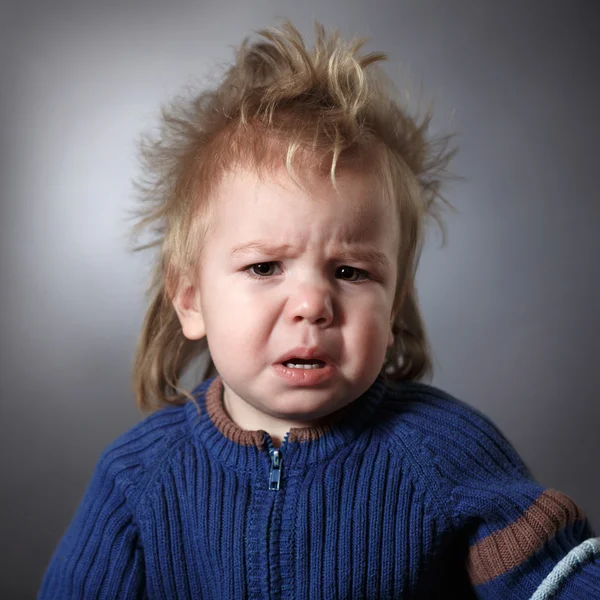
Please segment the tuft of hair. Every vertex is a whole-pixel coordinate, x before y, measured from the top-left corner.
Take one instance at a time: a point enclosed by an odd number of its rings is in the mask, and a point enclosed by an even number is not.
[[[435,138],[428,134],[431,118],[430,109],[421,117],[411,115],[400,99],[399,93],[377,64],[387,58],[383,53],[360,54],[366,39],[344,40],[336,31],[328,32],[316,22],[316,41],[311,48],[288,20],[279,27],[261,30],[256,41],[244,40],[218,87],[178,97],[162,110],[159,134],[143,136],[139,145],[143,176],[135,182],[141,203],[131,234],[135,240],[143,231],[151,231],[155,238],[133,250],[157,249],[156,261],[147,293],[151,297],[137,349],[132,378],[139,408],[150,409],[194,398],[181,384],[181,376],[192,360],[208,348],[205,342],[185,339],[171,301],[183,274],[195,281],[196,266],[210,228],[210,198],[227,171],[241,165],[263,172],[283,167],[298,181],[297,172],[331,177],[332,184],[343,170],[358,170],[373,178],[381,197],[396,204],[400,227],[399,272],[393,323],[395,343],[387,355],[381,374],[393,380],[416,380],[432,375],[432,358],[414,284],[423,242],[426,217],[434,217],[446,238],[441,213],[442,204],[453,208],[440,193],[441,182],[450,177],[447,167],[456,150],[450,146],[451,134]],[[215,373],[211,360],[205,376]]]

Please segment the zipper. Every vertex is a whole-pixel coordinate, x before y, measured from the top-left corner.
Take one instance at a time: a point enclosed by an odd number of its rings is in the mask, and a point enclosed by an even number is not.
[[[281,448],[274,448],[271,438],[268,433],[265,433],[265,440],[268,450],[270,460],[269,489],[273,491],[277,491],[280,489],[282,473],[283,459],[283,449],[287,442],[289,434],[289,431],[284,438]]]

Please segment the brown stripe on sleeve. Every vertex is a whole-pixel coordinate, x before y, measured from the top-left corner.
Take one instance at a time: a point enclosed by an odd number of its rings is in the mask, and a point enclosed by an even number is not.
[[[467,564],[468,572],[473,585],[480,585],[519,566],[539,549],[559,531],[568,525],[585,518],[584,513],[569,497],[555,490],[546,490],[538,497],[519,519],[504,528],[485,537],[470,548]]]

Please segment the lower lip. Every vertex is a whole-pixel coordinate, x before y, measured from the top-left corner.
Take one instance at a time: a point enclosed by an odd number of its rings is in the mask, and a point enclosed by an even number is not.
[[[323,367],[307,369],[295,368],[289,368],[280,363],[273,365],[275,373],[286,382],[299,386],[313,386],[327,381],[332,378],[334,371],[333,365],[327,364]]]

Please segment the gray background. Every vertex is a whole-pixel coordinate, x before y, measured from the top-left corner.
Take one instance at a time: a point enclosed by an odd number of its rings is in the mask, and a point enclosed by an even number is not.
[[[349,34],[367,34],[374,39],[367,48],[388,50],[392,60],[386,69],[400,85],[409,70],[437,102],[436,130],[457,129],[462,150],[453,168],[468,180],[449,189],[448,197],[461,213],[448,216],[449,244],[441,249],[439,231],[432,229],[422,260],[418,287],[436,358],[435,383],[487,413],[507,435],[540,481],[574,497],[600,528],[598,363],[600,358],[599,285],[598,110],[600,106],[598,12],[593,2],[398,1],[366,0],[318,2],[235,0],[190,3],[72,2],[2,4],[0,16],[1,263],[1,511],[0,597],[9,599],[32,598],[52,552],[74,512],[102,448],[139,419],[129,387],[131,361],[145,306],[143,293],[150,257],[128,255],[126,210],[132,207],[131,177],[137,173],[134,138],[154,123],[159,106],[190,79],[206,77],[214,65],[231,59],[231,49],[246,33],[287,16],[309,35],[314,17]]]

